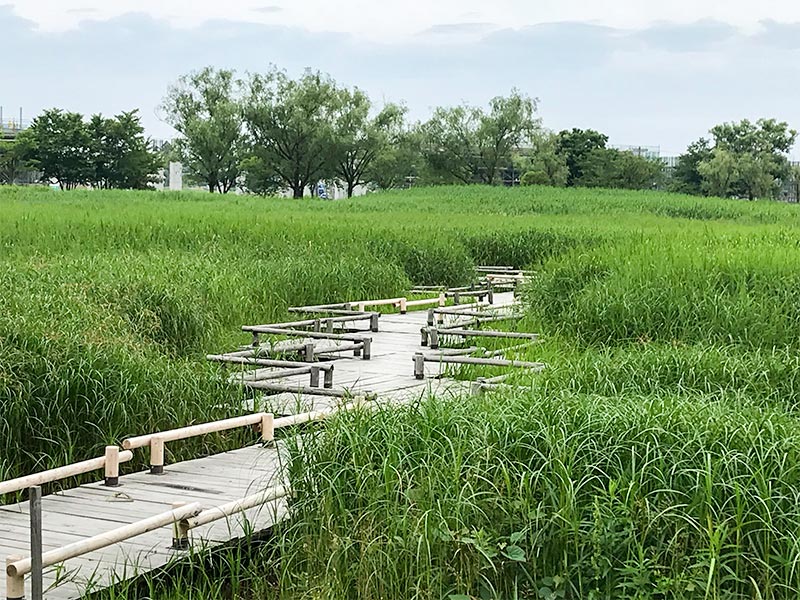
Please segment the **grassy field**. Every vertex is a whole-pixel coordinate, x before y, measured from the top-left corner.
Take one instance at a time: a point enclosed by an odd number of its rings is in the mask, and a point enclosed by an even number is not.
[[[238,326],[282,318],[288,305],[398,295],[414,284],[454,284],[468,281],[473,264],[513,264],[539,273],[525,293],[526,328],[542,332],[545,342],[523,356],[551,365],[524,393],[461,399],[433,399],[395,411],[342,415],[294,450],[291,468],[298,493],[294,518],[269,549],[219,557],[203,571],[190,567],[138,590],[154,598],[263,598],[279,593],[287,598],[386,599],[553,598],[796,598],[800,592],[800,423],[796,409],[800,395],[800,212],[796,206],[621,191],[455,187],[389,193],[339,203],[139,193],[56,193],[45,190],[0,188],[0,478],[98,455],[104,445],[130,434],[236,414],[237,396],[221,385],[202,355],[247,341]],[[200,443],[173,444],[179,457],[239,442],[213,436]],[[131,590],[117,589],[107,596],[125,597]]]

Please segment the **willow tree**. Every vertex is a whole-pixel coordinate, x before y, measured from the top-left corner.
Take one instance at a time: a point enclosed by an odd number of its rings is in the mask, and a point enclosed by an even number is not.
[[[306,187],[333,174],[334,124],[341,100],[339,91],[335,83],[329,76],[308,70],[300,78],[293,80],[283,71],[274,69],[264,74],[255,74],[250,78],[243,113],[252,144],[249,169],[276,176],[292,193],[294,198],[302,198]]]
[[[421,129],[424,141],[424,153],[431,170],[441,177],[464,183],[482,183],[491,185],[497,181],[500,170],[510,165],[514,151],[529,144],[540,129],[540,120],[536,117],[537,100],[524,95],[517,90],[513,90],[508,97],[499,96],[491,99],[488,112],[482,108],[465,105],[453,107],[440,107],[435,110],[431,119],[422,125]]]
[[[379,158],[389,151],[392,145],[397,142],[402,132],[405,112],[404,108],[395,104],[388,104],[375,115],[371,115],[372,104],[368,96],[360,90],[341,89],[339,94],[334,123],[332,157],[334,175],[345,184],[348,198],[352,197],[356,186],[371,183],[371,170]]]
[[[169,89],[168,94],[162,105],[168,123],[178,131],[177,149],[190,174],[205,184],[210,192],[226,193],[234,187],[240,174],[245,148],[241,99],[241,83],[230,70],[218,70],[209,67],[182,77]]]

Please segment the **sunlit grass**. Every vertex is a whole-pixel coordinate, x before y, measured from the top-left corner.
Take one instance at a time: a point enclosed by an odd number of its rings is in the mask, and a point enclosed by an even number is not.
[[[506,391],[475,398],[438,398],[400,409],[342,415],[293,449],[292,475],[297,494],[293,520],[282,528],[270,552],[229,553],[231,564],[184,570],[175,579],[149,579],[134,590],[112,590],[158,598],[384,598],[790,598],[800,594],[798,424],[800,310],[797,206],[702,199],[647,192],[457,187],[390,193],[340,203],[145,193],[53,193],[46,190],[0,188],[0,479],[89,457],[128,435],[228,416],[241,411],[241,395],[223,384],[203,355],[246,343],[240,325],[280,321],[289,306],[406,295],[413,285],[468,284],[475,264],[509,264],[537,271],[524,293],[525,320],[498,326],[542,333],[542,342],[510,356],[549,365],[542,374],[516,373]],[[241,438],[216,436],[170,446],[172,460],[241,443]],[[496,368],[464,368],[459,377],[498,375]],[[469,343],[497,349],[504,341],[477,338]]]

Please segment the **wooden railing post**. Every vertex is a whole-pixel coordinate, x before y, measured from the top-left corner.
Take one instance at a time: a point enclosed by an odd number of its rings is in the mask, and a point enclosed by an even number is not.
[[[423,353],[416,353],[413,358],[414,364],[414,375],[416,379],[420,380],[424,379],[424,369],[425,359]]]
[[[43,543],[42,538],[42,490],[40,486],[34,486],[29,489],[30,542],[31,558],[31,594],[32,600],[43,600],[43,584],[42,547]]]
[[[160,475],[164,473],[164,465],[165,445],[164,438],[155,435],[150,441],[150,474],[156,475]]]
[[[185,520],[176,520],[173,524],[173,535],[171,548],[175,550],[186,550],[190,547],[190,542],[188,534],[189,529],[188,528]],[[185,502],[173,502],[171,507],[175,510],[187,505]]]
[[[332,367],[324,372],[324,388],[328,389],[332,389],[334,384],[334,378],[333,380],[334,372],[333,365],[330,366]]]
[[[8,567],[19,560],[23,560],[24,557],[17,555],[13,555],[6,558],[6,565],[7,569],[6,574],[6,600],[24,600],[25,592],[25,580],[24,575],[16,574],[12,575],[8,573]]]
[[[310,342],[304,345],[305,362],[314,362],[314,347],[315,347],[313,342]]]
[[[266,445],[270,445],[274,443],[274,413],[263,413],[261,420],[261,436],[262,442]]]
[[[428,329],[424,327],[422,328],[421,329],[421,346],[426,347],[428,344]]]
[[[439,294],[439,306],[442,307],[446,306],[446,294],[443,292]]]
[[[310,387],[317,388],[320,386],[320,367],[311,367],[310,376]]]
[[[399,303],[400,313],[402,314],[406,314],[407,312],[407,298],[400,298]]]
[[[371,315],[370,320],[370,331],[373,332],[378,332],[379,330],[379,319],[380,315],[379,313],[375,313]]]
[[[432,328],[428,330],[429,340],[429,344],[431,349],[439,349],[439,333],[436,328]]]
[[[428,326],[432,326],[434,325],[435,317],[435,309],[430,308],[432,309],[428,309],[427,316],[427,322]]]
[[[371,360],[371,343],[372,342],[371,338],[364,338],[363,343],[364,344],[363,349],[363,360]]]
[[[118,446],[107,446],[105,449],[105,463],[104,468],[105,482],[105,486],[110,487],[117,487],[119,484],[119,456],[120,450]]]

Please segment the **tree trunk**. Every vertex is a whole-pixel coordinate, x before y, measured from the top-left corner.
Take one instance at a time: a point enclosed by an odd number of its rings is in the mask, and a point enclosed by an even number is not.
[[[353,197],[355,185],[355,182],[348,182],[347,185],[347,195],[348,199]]]
[[[304,196],[304,187],[306,187],[302,184],[297,184],[292,186],[293,196],[294,199],[302,199]]]

